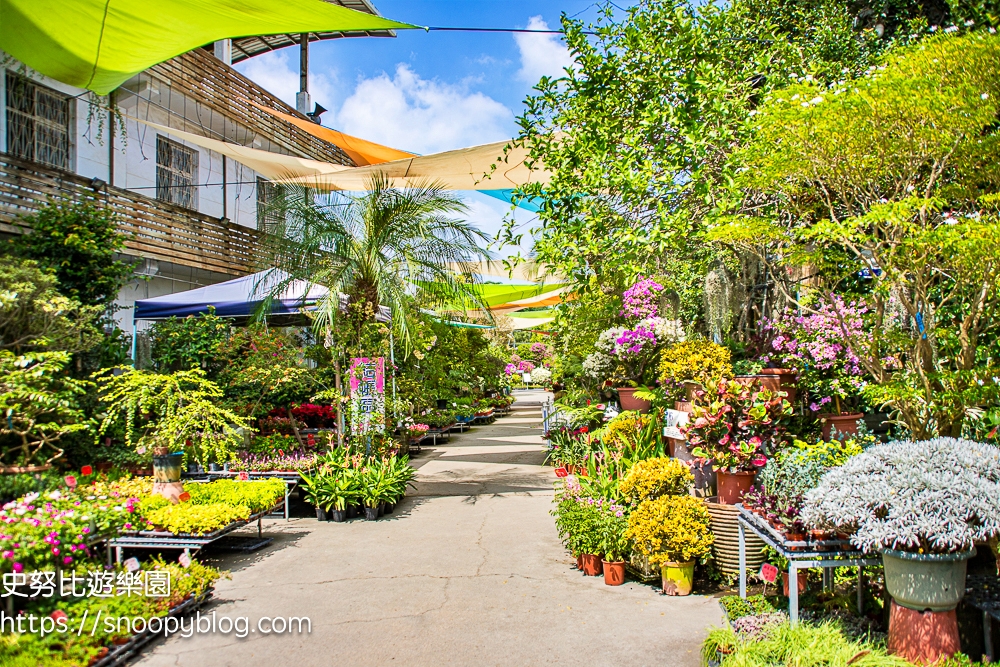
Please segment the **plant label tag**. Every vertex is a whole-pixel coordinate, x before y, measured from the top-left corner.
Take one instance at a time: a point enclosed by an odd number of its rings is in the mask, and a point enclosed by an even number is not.
[[[132,572],[139,570],[140,566],[138,559],[136,557],[132,557],[125,560],[123,564],[127,571]]]
[[[238,473],[238,480],[241,481],[248,481],[249,479],[249,473],[245,471]]]
[[[557,477],[563,478],[568,476],[568,472],[566,468],[564,467],[560,467],[555,469],[555,473]]]
[[[688,424],[689,413],[680,410],[666,409],[664,416],[664,423],[663,436],[680,440],[686,440],[685,434],[680,429]]]
[[[185,491],[180,494],[179,494],[178,498],[179,502],[186,502],[190,500],[191,498],[190,493]]]
[[[776,581],[778,574],[778,568],[769,563],[764,563],[761,568],[761,572],[760,573],[761,579],[768,583],[773,583]]]
[[[179,555],[178,561],[184,568],[188,568],[191,563],[191,559],[190,555],[188,551],[184,551]]]

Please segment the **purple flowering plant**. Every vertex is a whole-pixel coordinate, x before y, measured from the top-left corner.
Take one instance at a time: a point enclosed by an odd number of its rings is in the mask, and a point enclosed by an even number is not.
[[[665,288],[652,279],[640,277],[638,281],[626,290],[623,294],[623,304],[619,315],[631,319],[643,319],[658,316],[658,294]]]
[[[771,351],[762,360],[798,370],[800,388],[808,391],[810,398],[809,409],[814,412],[832,412],[838,414],[852,411],[857,407],[859,396],[866,385],[865,374],[860,360],[847,341],[860,339],[864,334],[864,316],[869,309],[856,303],[846,303],[838,297],[833,300],[824,300],[818,303],[811,314],[801,314],[790,309],[783,312],[775,319],[765,323],[765,332],[771,335]]]

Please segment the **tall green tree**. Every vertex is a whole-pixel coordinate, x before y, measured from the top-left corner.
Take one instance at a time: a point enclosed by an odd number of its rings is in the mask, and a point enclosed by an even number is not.
[[[123,261],[121,255],[125,249],[125,237],[119,230],[115,213],[90,201],[79,202],[55,201],[32,215],[22,217],[20,221],[28,230],[11,241],[13,252],[18,256],[35,261],[43,268],[52,270],[57,279],[59,291],[87,306],[99,306],[105,310],[111,308],[122,286],[132,277],[133,263]]]
[[[842,322],[844,341],[857,354],[873,382],[866,392],[873,401],[891,407],[917,439],[940,435],[960,436],[969,412],[1000,403],[1000,166],[1000,36],[980,30],[966,35],[940,35],[894,53],[882,66],[863,78],[825,86],[808,80],[774,93],[749,125],[753,138],[737,158],[743,167],[737,183],[744,197],[741,215],[723,221],[711,235],[755,245],[772,262],[809,264],[812,269],[811,291],[822,291],[829,301],[846,286],[868,302],[870,325],[864,335],[851,334]],[[808,303],[789,293],[787,298],[808,311]],[[861,274],[864,290],[856,289]]]

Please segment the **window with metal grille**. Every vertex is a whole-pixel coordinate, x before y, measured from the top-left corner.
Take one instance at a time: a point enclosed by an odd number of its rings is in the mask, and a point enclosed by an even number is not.
[[[70,130],[71,112],[70,99],[64,95],[8,70],[6,74],[6,118],[7,134],[6,138],[7,152],[18,157],[62,169],[71,169],[71,137]]]
[[[283,217],[276,204],[276,200],[280,193],[280,188],[283,186],[271,182],[264,178],[258,176],[256,180],[257,206],[257,214],[258,230],[265,230],[271,228],[275,225],[282,222]]]
[[[197,209],[197,191],[196,184],[198,169],[198,152],[158,134],[156,148],[156,199],[192,209]]]

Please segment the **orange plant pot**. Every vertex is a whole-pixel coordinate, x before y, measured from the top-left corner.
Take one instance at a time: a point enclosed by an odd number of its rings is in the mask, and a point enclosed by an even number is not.
[[[611,586],[623,585],[625,578],[625,561],[608,561],[604,560],[602,561],[605,584]]]

